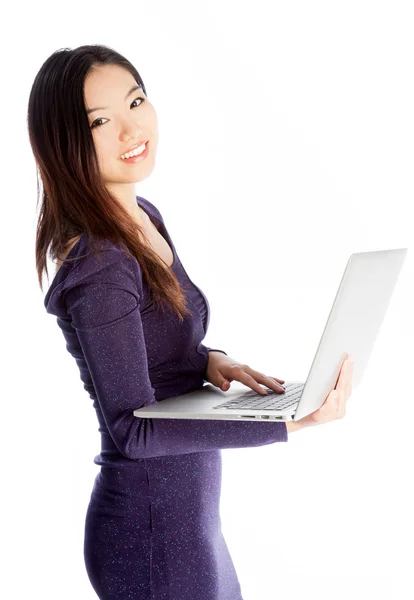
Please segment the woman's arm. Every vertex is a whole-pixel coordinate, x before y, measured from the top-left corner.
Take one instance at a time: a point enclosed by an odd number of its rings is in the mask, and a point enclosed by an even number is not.
[[[303,425],[298,421],[288,421],[287,423],[286,421],[287,432],[290,433],[294,432],[300,429],[303,429]]]
[[[132,414],[134,410],[157,402],[149,375],[147,352],[140,309],[140,295],[131,261],[120,251],[111,250],[95,264],[92,256],[84,259],[92,262],[86,273],[80,273],[64,290],[65,304],[77,337],[93,383],[94,391],[108,431],[119,451],[128,458],[137,460],[146,458],[177,455],[219,449],[253,447],[287,441],[286,424],[282,422],[266,423],[219,420],[139,418]]]

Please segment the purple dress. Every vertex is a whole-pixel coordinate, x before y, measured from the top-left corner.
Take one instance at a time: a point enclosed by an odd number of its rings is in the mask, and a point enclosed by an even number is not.
[[[85,232],[69,253],[67,259],[86,253],[82,260],[62,265],[52,281],[44,300],[47,312],[55,316],[66,341],[66,348],[77,362],[84,387],[93,401],[101,435],[101,452],[93,460],[101,468],[96,476],[85,519],[84,555],[87,574],[100,600],[242,600],[240,584],[222,532],[220,519],[221,449],[253,447],[288,441],[286,423],[246,422],[217,420],[136,418],[132,410],[164,399],[203,387],[210,349],[202,344],[208,329],[210,312],[207,298],[189,278],[180,260],[158,209],[146,199],[137,196],[137,202],[169,244],[174,254],[173,269],[184,289],[192,314],[181,323],[173,310],[166,306],[165,313],[151,301],[138,261],[106,240],[101,242],[104,252],[101,261],[89,253]]]

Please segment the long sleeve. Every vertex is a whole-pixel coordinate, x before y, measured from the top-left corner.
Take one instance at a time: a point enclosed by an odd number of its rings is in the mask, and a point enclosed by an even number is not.
[[[133,415],[134,410],[156,402],[149,374],[146,345],[140,308],[141,296],[137,282],[137,277],[129,257],[118,251],[106,252],[104,263],[100,263],[96,273],[81,278],[64,290],[64,301],[90,374],[98,403],[108,431],[120,453],[130,459],[140,459],[205,451],[216,449],[252,447],[287,441],[287,429],[285,422],[271,423],[261,423],[217,420],[162,419],[138,418]]]

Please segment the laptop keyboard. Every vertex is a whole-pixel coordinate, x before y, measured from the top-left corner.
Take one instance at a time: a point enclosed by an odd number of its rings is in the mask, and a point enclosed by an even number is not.
[[[289,407],[296,405],[298,403],[304,387],[305,383],[292,383],[286,385],[285,393],[278,393],[273,390],[266,388],[267,393],[266,397],[253,390],[244,393],[225,402],[215,406],[213,408],[241,409],[256,410],[269,410],[282,411]]]

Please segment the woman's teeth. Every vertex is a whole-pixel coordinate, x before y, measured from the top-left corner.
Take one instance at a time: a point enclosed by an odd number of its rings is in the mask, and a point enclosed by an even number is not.
[[[140,154],[144,151],[146,147],[146,143],[143,143],[142,145],[130,152],[125,154],[121,155],[121,159],[129,158],[133,156],[136,156]]]

